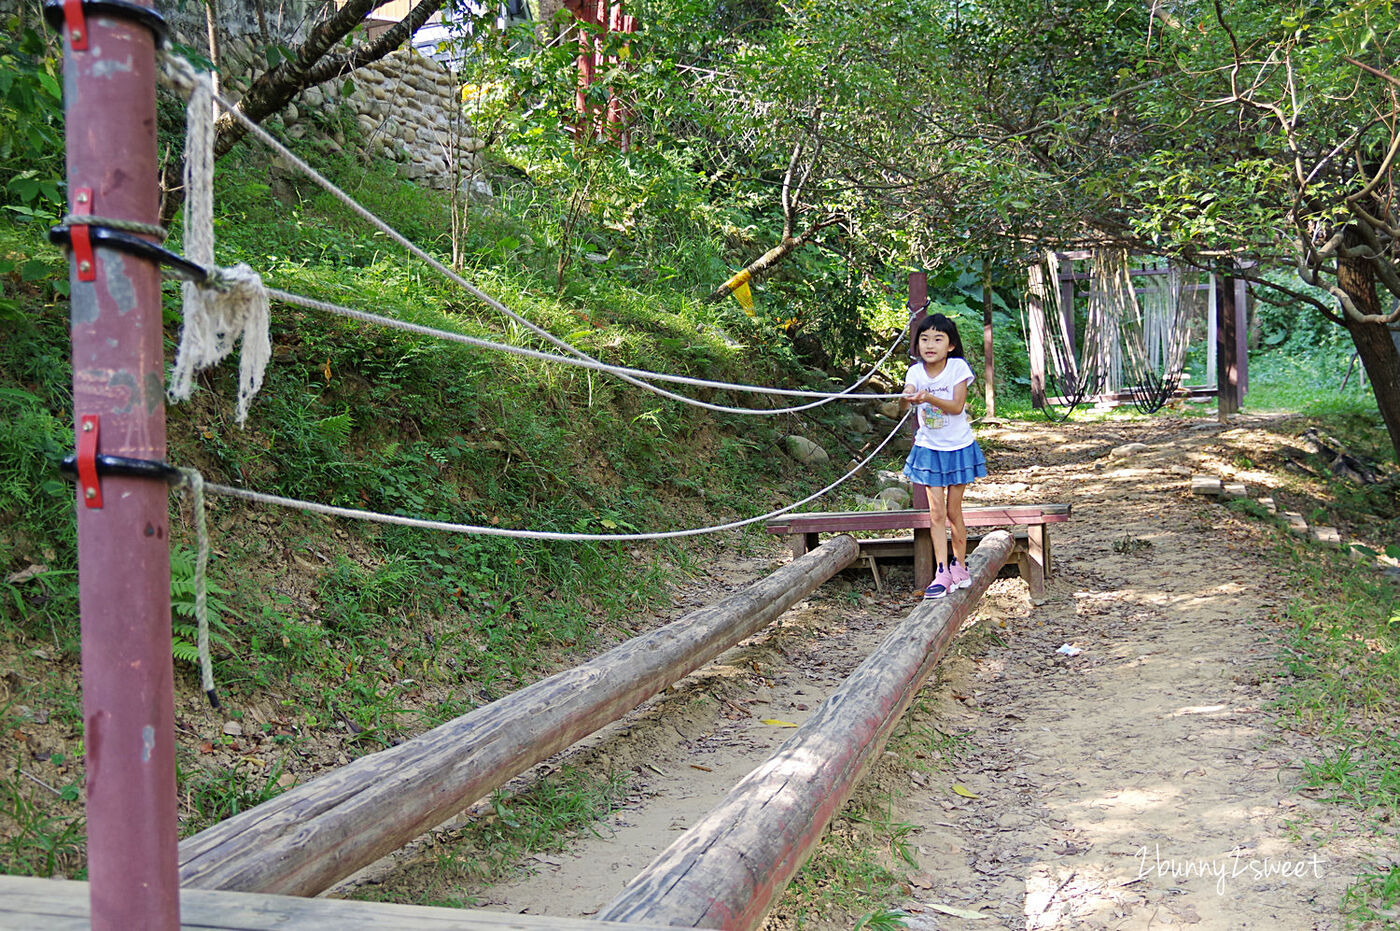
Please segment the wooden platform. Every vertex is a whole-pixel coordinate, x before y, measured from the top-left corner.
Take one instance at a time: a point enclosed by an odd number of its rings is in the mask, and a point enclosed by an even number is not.
[[[914,559],[915,585],[921,589],[932,580],[934,568],[930,513],[925,509],[846,512],[811,512],[785,515],[766,522],[767,532],[789,536],[794,559],[818,545],[820,533],[842,533],[904,529],[911,529],[914,535],[907,542]],[[1011,558],[1035,599],[1043,598],[1045,579],[1052,570],[1048,525],[1070,520],[1070,504],[1025,505],[964,507],[963,515],[967,527],[1012,527],[1017,542]],[[904,554],[905,540],[861,541],[862,557],[887,558]]]
[[[433,931],[667,931],[666,926],[512,914],[486,911],[221,891],[186,889],[181,891],[181,926],[188,931],[389,931],[393,929]],[[90,931],[88,883],[0,875],[0,930],[30,931]]]

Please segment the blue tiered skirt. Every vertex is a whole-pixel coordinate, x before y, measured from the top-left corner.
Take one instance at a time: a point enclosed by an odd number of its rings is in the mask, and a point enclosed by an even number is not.
[[[915,445],[912,449],[905,463],[903,474],[913,482],[930,487],[944,487],[971,483],[974,479],[987,476],[986,461],[976,441],[969,445],[953,451],[935,450]]]

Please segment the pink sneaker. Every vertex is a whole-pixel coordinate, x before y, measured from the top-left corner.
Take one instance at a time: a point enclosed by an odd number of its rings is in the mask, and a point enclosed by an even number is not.
[[[925,600],[943,598],[950,592],[955,590],[956,586],[948,570],[940,567],[934,579],[926,589],[923,596]]]
[[[951,577],[954,588],[962,589],[970,587],[972,583],[970,575],[963,563],[961,563],[954,559],[949,564],[948,572]]]

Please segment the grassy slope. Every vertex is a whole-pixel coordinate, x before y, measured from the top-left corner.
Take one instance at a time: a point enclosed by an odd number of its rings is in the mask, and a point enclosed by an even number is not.
[[[627,636],[640,610],[667,598],[668,580],[699,565],[713,546],[764,546],[761,529],[721,538],[633,544],[543,543],[345,522],[211,498],[215,601],[222,617],[215,667],[231,724],[201,703],[192,664],[177,664],[182,829],[189,833],[321,769],[419,732]],[[169,408],[170,459],[202,470],[208,479],[318,501],[449,521],[580,532],[677,529],[756,514],[830,481],[835,473],[798,467],[778,449],[784,432],[814,432],[810,418],[734,416],[703,411],[633,389],[608,377],[389,331],[280,306],[274,310],[272,366],[246,427],[232,422],[233,366],[202,376],[192,401]],[[0,803],[12,823],[0,848],[4,871],[81,873],[81,738],[71,490],[52,470],[71,443],[63,259],[28,228],[6,227],[0,251],[16,260],[5,280],[0,378],[0,561],[13,580],[1,583],[10,689],[1,710],[7,735]],[[803,369],[760,324],[698,303],[686,278],[658,283],[641,262],[622,268],[577,261],[557,295],[549,240],[558,232],[507,199],[472,210],[466,276],[538,324],[618,363],[717,379],[802,385]],[[327,196],[243,157],[220,168],[220,262],[249,261],[274,286],[457,332],[548,348],[372,234]],[[328,167],[364,202],[429,249],[445,250],[446,201],[347,160]],[[184,499],[172,499],[177,637],[189,643],[191,513]],[[167,351],[178,332],[178,294],[166,287]],[[717,401],[748,406],[762,399],[701,391]]]

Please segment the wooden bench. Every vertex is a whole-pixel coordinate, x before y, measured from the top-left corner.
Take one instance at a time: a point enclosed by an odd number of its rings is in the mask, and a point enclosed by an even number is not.
[[[768,532],[790,536],[794,559],[816,547],[821,533],[913,529],[913,538],[860,540],[862,557],[913,555],[915,583],[920,589],[930,583],[934,573],[931,519],[927,509],[908,510],[856,512],[815,512],[791,514],[769,520],[766,525]],[[1051,549],[1048,529],[1050,524],[1067,521],[1072,511],[1068,503],[997,507],[964,507],[964,517],[967,527],[1012,527],[1016,543],[1011,560],[1027,583],[1034,598],[1043,598],[1045,578],[1051,573]],[[969,550],[976,539],[969,534]]]

